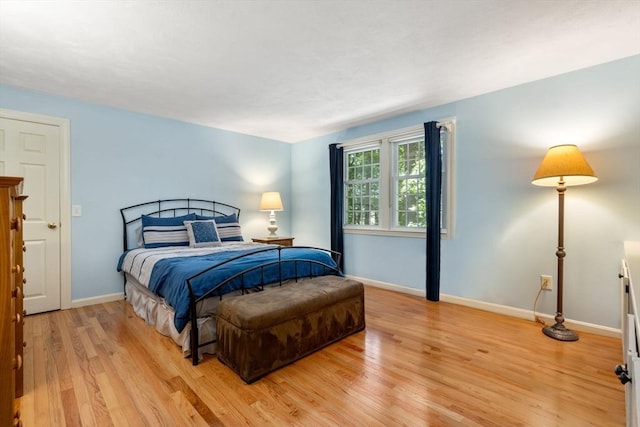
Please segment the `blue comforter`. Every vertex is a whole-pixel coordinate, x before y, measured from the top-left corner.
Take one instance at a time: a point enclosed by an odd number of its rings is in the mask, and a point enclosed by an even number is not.
[[[129,273],[150,290],[165,299],[175,310],[174,323],[178,331],[182,331],[190,319],[189,314],[189,293],[187,283],[188,278],[212,266],[242,254],[252,254],[242,258],[217,267],[191,281],[194,295],[198,299],[218,284],[240,272],[255,266],[278,261],[278,249],[274,246],[268,248],[252,246],[248,249],[228,249],[221,251],[214,251],[210,248],[203,249],[173,248],[149,249],[134,249],[121,255],[117,269]],[[291,261],[282,263],[280,267],[276,264],[245,274],[243,278],[236,278],[211,294],[218,296],[243,288],[248,288],[279,281],[281,268],[282,280],[304,277],[336,274],[336,272],[319,264],[311,264],[307,262],[293,262],[293,260],[311,260],[337,268],[336,263],[327,252],[309,248],[286,248],[281,251],[282,260]]]

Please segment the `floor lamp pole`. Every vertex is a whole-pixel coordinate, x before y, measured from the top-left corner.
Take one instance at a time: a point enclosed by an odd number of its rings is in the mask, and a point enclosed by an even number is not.
[[[579,337],[576,333],[568,329],[564,326],[563,305],[563,262],[566,255],[564,248],[564,199],[566,188],[563,178],[561,177],[557,187],[558,195],[558,210],[559,214],[558,223],[558,245],[556,253],[557,259],[557,307],[555,319],[556,323],[552,326],[546,326],[542,329],[544,334],[552,338],[563,341],[577,341]]]

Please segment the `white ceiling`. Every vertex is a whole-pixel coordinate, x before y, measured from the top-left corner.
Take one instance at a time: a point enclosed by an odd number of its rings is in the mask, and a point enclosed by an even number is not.
[[[298,0],[167,0],[163,1],[137,0],[70,1],[0,0],[0,83],[288,142],[294,142],[403,113],[458,100],[640,53],[640,0]]]

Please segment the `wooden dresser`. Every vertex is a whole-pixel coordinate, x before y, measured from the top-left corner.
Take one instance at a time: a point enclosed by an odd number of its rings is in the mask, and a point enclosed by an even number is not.
[[[20,195],[23,179],[15,177],[0,177],[0,426],[21,426],[19,410],[16,398],[21,396],[23,392],[23,372],[22,368],[23,348],[23,276],[23,254],[24,248],[22,234],[22,229],[24,220],[22,206],[25,196]]]

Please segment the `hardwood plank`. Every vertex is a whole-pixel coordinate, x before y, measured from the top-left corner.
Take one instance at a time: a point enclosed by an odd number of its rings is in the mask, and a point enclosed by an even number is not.
[[[71,388],[63,388],[63,401],[65,417],[69,417],[73,414],[78,414],[77,418],[73,417],[72,422],[81,421],[81,425],[97,425],[100,413],[97,418],[93,408],[105,407],[101,394],[97,388],[95,380],[89,371],[88,365],[89,361],[77,334],[77,329],[83,326],[78,310],[67,310],[56,313],[52,318],[52,324],[60,323],[57,329],[67,361],[64,371],[68,369]]]
[[[38,336],[41,340],[41,331],[39,325],[39,319],[32,318],[25,322],[24,333],[24,339],[27,344],[24,350],[24,360],[23,362],[25,366],[24,371],[24,395],[20,401],[20,406],[21,418],[24,425],[31,425],[35,417],[34,369],[34,356],[33,352],[34,346],[34,336]]]
[[[128,422],[124,425],[137,426],[145,425],[144,419],[133,403],[131,394],[125,383],[126,381],[121,378],[121,369],[113,364],[110,356],[110,352],[101,344],[96,346],[97,353],[101,360],[104,372],[97,376],[99,386],[104,396],[105,402],[110,412],[116,412],[116,415],[112,417],[116,426],[122,425],[119,421],[122,415]]]
[[[209,424],[206,422],[192,405],[192,403],[187,396],[184,395],[182,391],[177,391],[170,394],[175,405],[177,410],[184,414],[188,421],[188,423],[184,425],[195,426],[222,425],[218,423]]]
[[[50,415],[50,408],[54,405],[50,405],[47,381],[47,343],[43,337],[49,335],[48,327],[41,331],[42,335],[34,335],[34,340],[28,344],[33,350],[32,354],[33,362],[28,361],[25,367],[25,377],[33,377],[33,388],[30,390],[25,389],[25,395],[32,395],[34,403],[33,421],[38,420],[49,419]],[[45,319],[41,319],[40,326],[45,326]],[[31,370],[32,366],[34,371],[27,374],[27,370]],[[25,417],[24,421],[25,423],[29,420]]]
[[[138,415],[137,411],[132,410],[131,406],[122,401],[117,392],[119,388],[113,386],[112,378],[105,372],[103,372],[96,375],[96,380],[104,398],[106,406],[115,426],[143,426],[144,424],[142,418]]]
[[[170,340],[139,319],[125,302],[100,304],[86,308],[28,316],[25,334],[28,344],[25,354],[25,395],[21,400],[25,425],[132,425],[254,426],[271,425],[327,426],[452,425],[477,426],[578,426],[587,425],[610,426],[624,425],[624,391],[611,370],[621,359],[621,340],[584,333],[577,342],[565,343],[549,339],[541,333],[539,324],[442,302],[436,304],[420,298],[366,286],[365,294],[367,329],[277,371],[249,386],[215,358],[208,355],[196,368]]]

